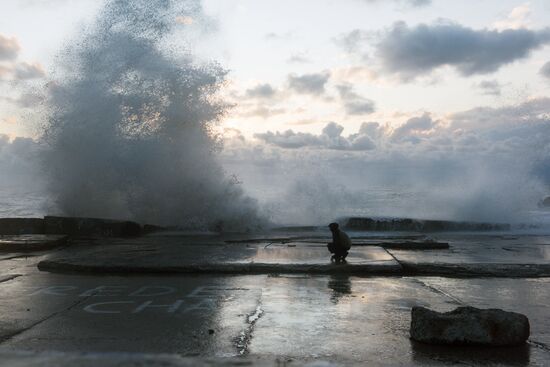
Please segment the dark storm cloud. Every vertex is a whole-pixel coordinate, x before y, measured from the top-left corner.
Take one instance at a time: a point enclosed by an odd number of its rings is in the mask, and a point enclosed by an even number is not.
[[[294,91],[301,94],[305,94],[320,95],[325,92],[325,86],[328,81],[330,77],[330,72],[322,72],[320,73],[314,73],[310,74],[296,75],[292,74],[288,76],[288,80],[289,88]]]
[[[545,77],[550,80],[550,61],[543,65],[543,66],[540,70],[540,74],[544,76]]]
[[[467,76],[475,74],[487,74],[495,71],[505,65],[527,57],[534,50],[550,42],[550,27],[540,31],[534,31],[526,29],[509,29],[501,31],[484,29],[476,30],[453,23],[441,23],[430,25],[422,24],[412,27],[403,22],[398,22],[384,35],[377,46],[377,50],[384,67],[388,72],[398,74],[405,78],[413,78],[418,75],[426,74],[439,67],[447,65],[456,68],[460,74]]]
[[[502,87],[500,83],[496,80],[485,80],[480,82],[477,86],[481,90],[483,94],[487,95],[500,96]]]
[[[375,102],[356,93],[353,89],[353,85],[345,83],[347,84],[341,84],[336,87],[339,93],[341,100],[343,101],[345,110],[348,115],[367,115],[372,113],[376,110],[375,106]]]
[[[17,58],[20,48],[18,41],[15,37],[10,38],[0,35],[0,60],[13,60]]]

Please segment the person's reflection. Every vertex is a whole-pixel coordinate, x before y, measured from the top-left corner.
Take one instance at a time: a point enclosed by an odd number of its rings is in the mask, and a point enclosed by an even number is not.
[[[351,283],[350,279],[348,275],[331,275],[328,283],[328,287],[331,291],[331,295],[330,300],[335,304],[337,304],[341,298],[347,295],[352,295]]]

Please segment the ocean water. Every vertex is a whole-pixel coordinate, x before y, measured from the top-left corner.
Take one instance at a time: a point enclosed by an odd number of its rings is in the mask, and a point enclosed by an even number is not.
[[[40,190],[17,186],[10,186],[6,187],[0,187],[0,218],[13,217],[41,217],[45,215],[50,214],[47,209],[48,205],[47,195]]]
[[[385,189],[376,189],[369,191],[365,191],[361,198],[355,197],[355,205],[345,205],[340,207],[328,209],[310,207],[309,209],[322,211],[328,218],[320,217],[310,221],[309,225],[321,225],[333,219],[350,216],[363,217],[412,217],[422,219],[450,219],[440,217],[434,213],[426,212],[424,216],[407,215],[400,206],[407,199],[415,203],[420,204],[421,193],[405,192],[395,192]],[[45,191],[40,189],[25,187],[25,185],[0,186],[0,218],[31,217],[41,217],[47,215],[63,214],[55,210]],[[520,214],[524,220],[520,223],[513,223],[513,232],[524,233],[537,233],[541,231],[546,232],[550,230],[550,208],[532,208],[534,209]],[[275,224],[284,225],[300,225],[301,223],[279,221]],[[285,217],[282,212],[280,217]],[[308,205],[302,202],[298,204]]]

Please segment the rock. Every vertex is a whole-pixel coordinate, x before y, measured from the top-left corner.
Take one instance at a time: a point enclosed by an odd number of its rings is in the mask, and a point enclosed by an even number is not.
[[[549,196],[545,198],[541,201],[539,206],[542,207],[546,208],[550,208],[550,196]]]
[[[0,235],[11,235],[34,234],[40,234],[44,233],[44,220],[40,218],[0,218]]]
[[[129,221],[122,221],[106,219],[69,217],[44,216],[45,229],[45,233],[50,234],[65,234],[73,236],[92,236],[115,237],[134,237],[142,234],[142,227],[137,223]]]
[[[423,307],[413,307],[410,334],[412,339],[421,342],[435,344],[452,344],[463,345],[467,344],[493,346],[511,346],[525,343],[530,333],[529,319],[524,315],[517,313],[504,311],[500,309],[479,309],[472,307],[460,307],[451,312],[443,313],[436,312]]]

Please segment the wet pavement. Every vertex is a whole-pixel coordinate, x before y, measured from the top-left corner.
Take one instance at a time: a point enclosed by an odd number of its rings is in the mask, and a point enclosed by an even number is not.
[[[81,359],[83,365],[99,358],[128,363],[137,355],[119,353],[147,353],[153,362],[157,353],[164,353],[165,365],[201,365],[207,357],[234,364],[235,359],[246,365],[297,365],[325,361],[340,365],[432,366],[453,365],[545,366],[550,363],[550,278],[470,278],[386,276],[363,276],[344,274],[287,274],[283,271],[264,274],[225,275],[209,274],[129,274],[121,275],[41,273],[36,266],[40,261],[66,255],[69,248],[34,253],[30,256],[4,256],[0,261],[0,364],[14,366],[13,362],[53,357],[55,361]],[[524,313],[531,320],[531,335],[528,345],[516,348],[480,348],[429,346],[409,340],[410,311],[415,304],[441,311],[448,311],[460,305],[502,309]],[[229,244],[210,238],[193,247],[185,244],[179,236],[164,237],[163,243],[170,251],[164,251],[147,238],[131,240],[74,244],[77,253],[98,254],[109,245],[118,253],[142,253],[137,258],[158,257],[151,261],[169,260],[172,250],[179,248],[183,255],[172,262],[188,257],[199,263],[212,253],[229,263],[249,262],[278,265],[282,258],[289,264],[310,264],[329,260],[321,257],[321,241],[305,243],[287,239],[285,243],[266,242],[238,244],[240,251],[227,252]],[[445,250],[421,251],[386,250],[376,246],[356,246],[349,262],[384,263],[404,259],[427,263],[435,258],[452,261],[453,253],[464,261],[483,263],[488,253],[474,249],[484,242],[499,255],[492,260],[506,263],[512,259],[502,247],[517,248],[526,243],[525,257],[515,256],[515,262],[541,260],[548,238],[530,237],[506,240],[497,237],[471,238],[446,236],[451,246],[447,255],[441,255]],[[19,356],[20,351],[75,353],[98,353],[94,357],[70,354],[45,357]],[[196,252],[206,247],[214,252]]]
[[[424,275],[474,277],[484,276],[501,277],[531,277],[550,276],[550,236],[512,236],[488,234],[438,234],[437,243],[448,244],[448,248],[418,250],[417,243],[432,243],[433,239],[425,242],[425,235],[419,238],[409,234],[411,249],[393,249],[392,244],[406,245],[402,237],[378,236],[361,233],[351,233],[355,244],[351,249],[346,266],[330,264],[326,244],[330,240],[312,232],[309,237],[281,237],[225,241],[221,238],[213,236],[184,236],[176,234],[147,236],[135,239],[103,239],[95,241],[78,241],[65,249],[53,253],[39,264],[40,269],[48,271],[107,273],[172,273],[269,274],[274,272],[335,274]]]

